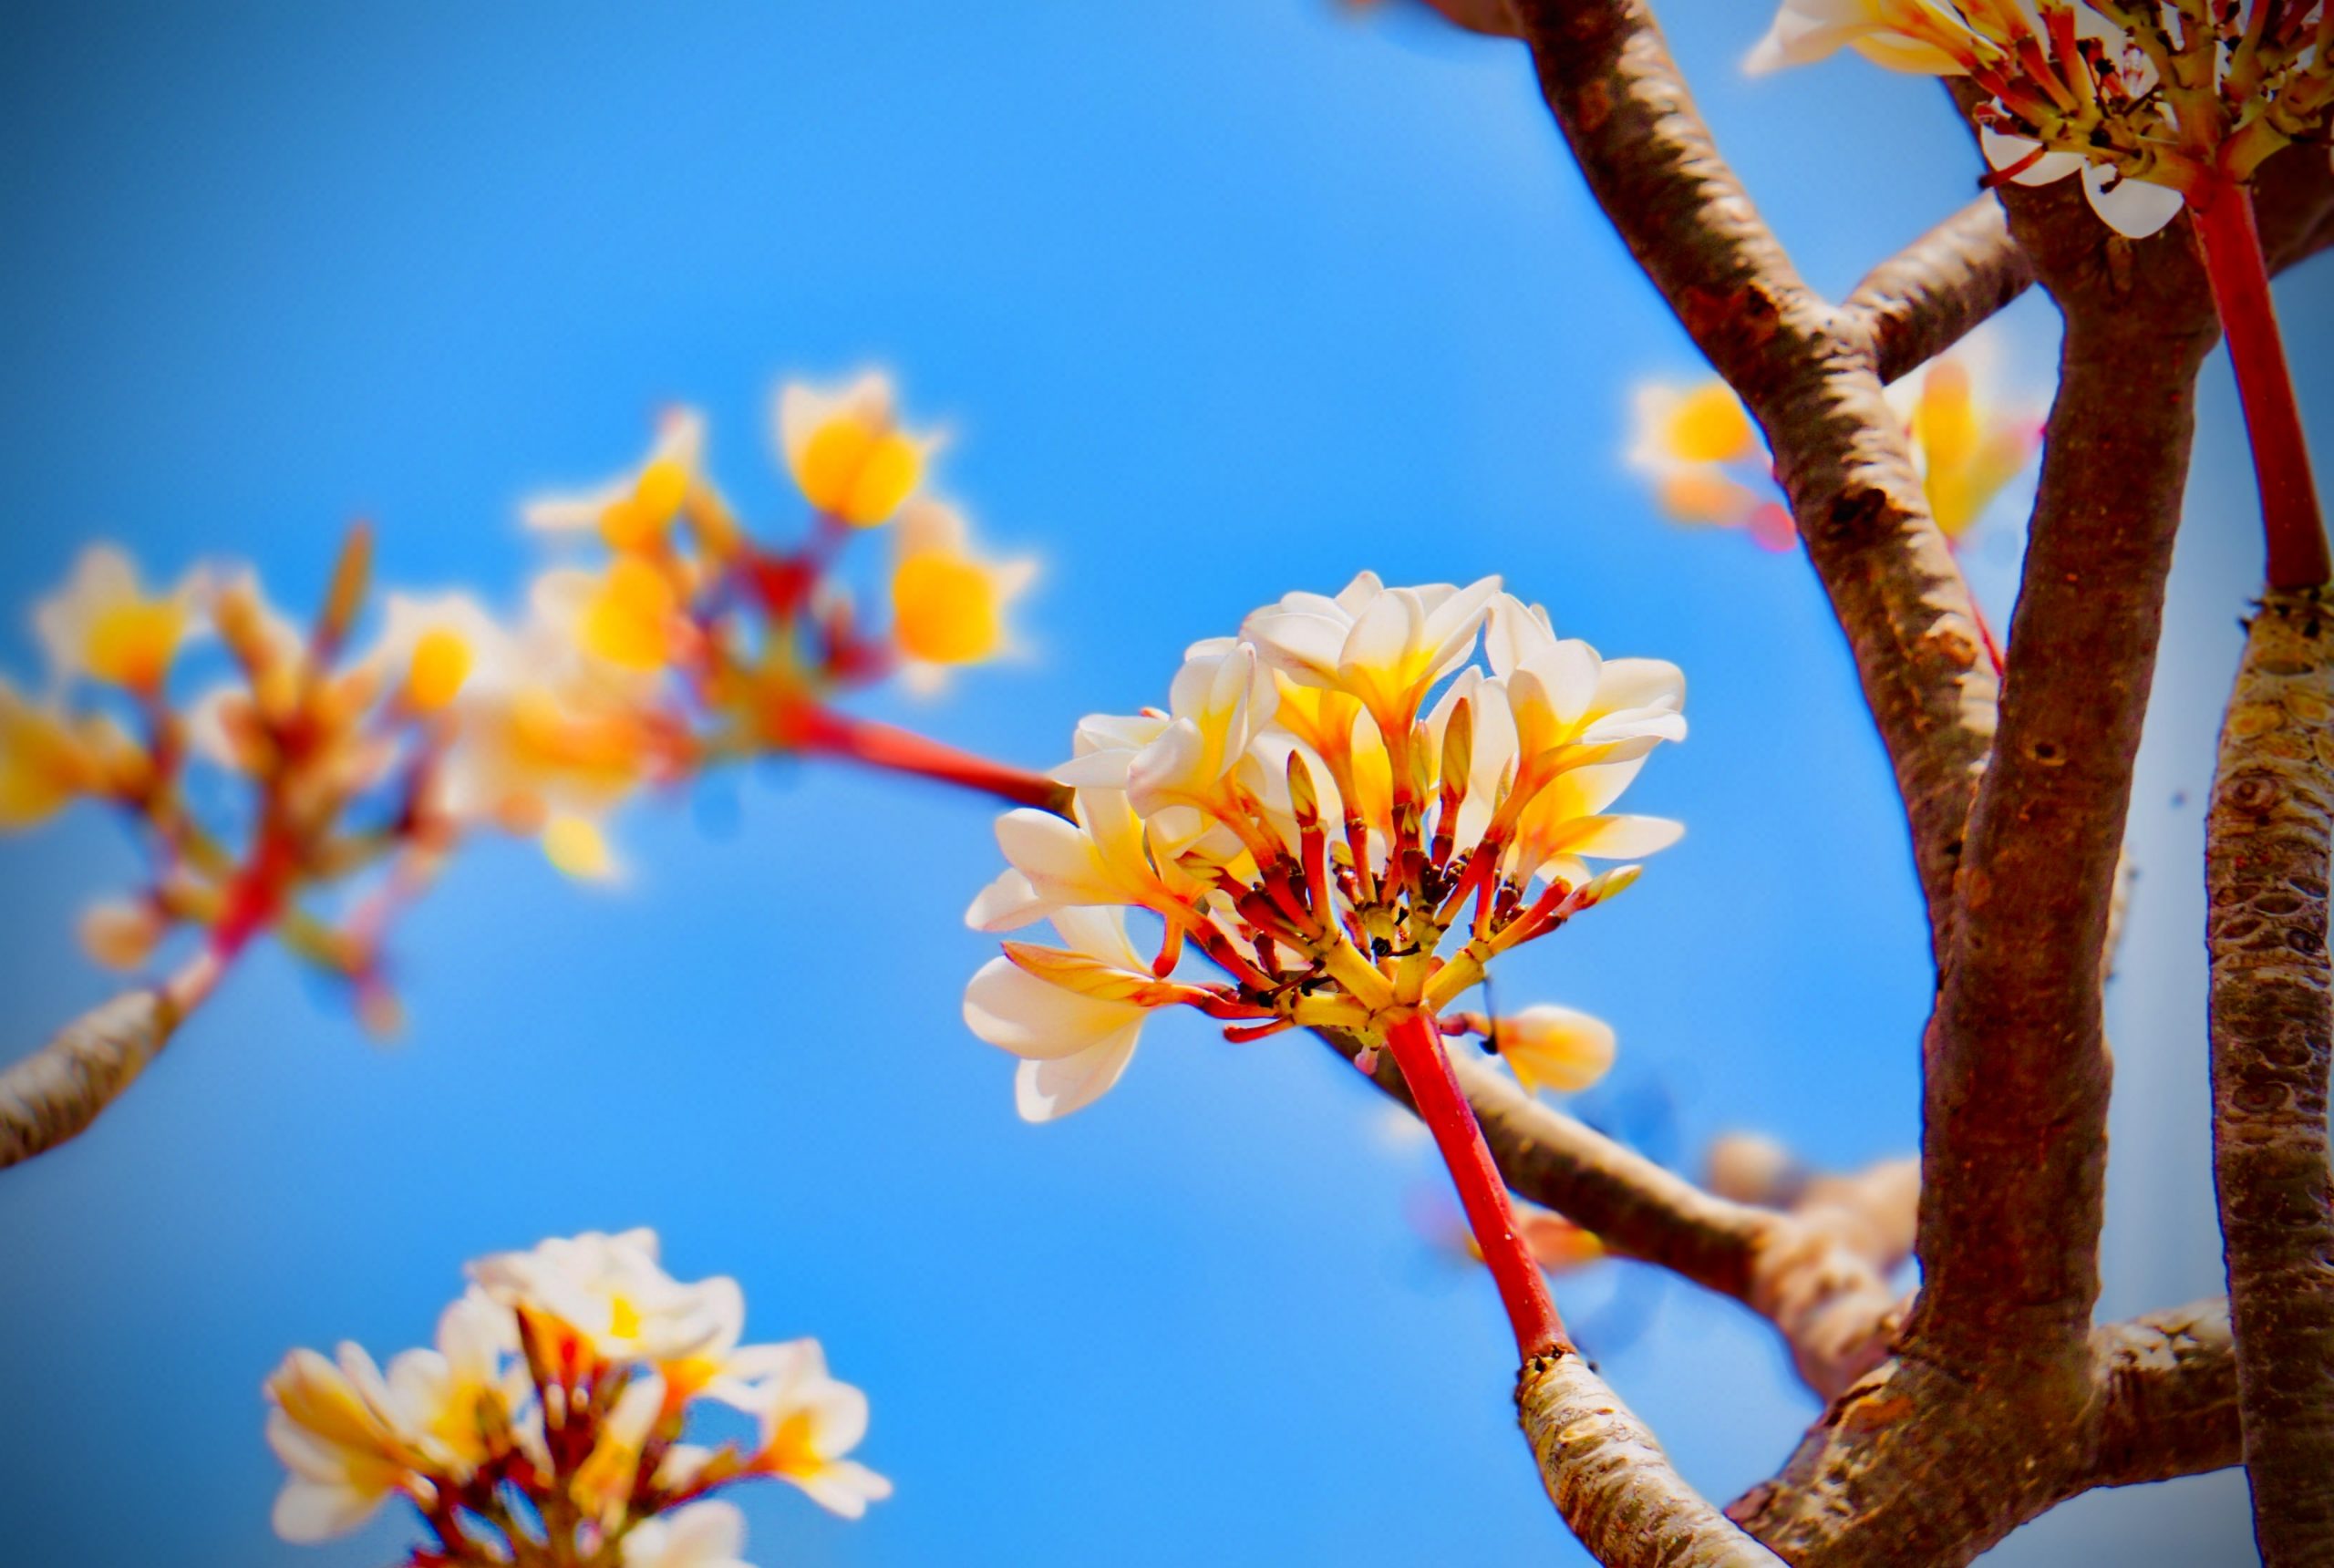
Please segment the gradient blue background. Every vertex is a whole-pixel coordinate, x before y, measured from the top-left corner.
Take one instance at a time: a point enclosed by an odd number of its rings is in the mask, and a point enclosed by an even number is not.
[[[0,583],[5,668],[37,674],[23,614],[91,537],[118,538],[164,572],[218,556],[254,559],[289,602],[311,602],[346,519],[377,519],[387,581],[515,594],[538,556],[512,519],[526,490],[629,461],[662,401],[706,406],[722,479],[763,516],[785,516],[764,429],[772,377],[883,361],[960,435],[944,474],[996,541],[1045,556],[1026,666],[981,672],[938,707],[879,710],[1033,765],[1059,756],[1077,714],[1156,700],[1181,646],[1289,587],[1499,573],[1608,652],[1669,655],[1689,671],[1694,738],[1651,766],[1634,799],[1692,825],[1631,896],[1519,960],[1504,997],[1561,997],[1618,1026],[1627,1083],[1674,1102],[1673,1150],[1748,1125],[1839,1166],[1910,1148],[1927,972],[1896,807],[1840,644],[1803,562],[1658,523],[1619,459],[1629,382],[1698,362],[1594,211],[1544,120],[1519,52],[1303,0],[1059,4],[60,6],[0,22]],[[367,1564],[398,1553],[404,1521],[320,1551],[274,1542],[258,1382],[287,1346],[355,1337],[382,1354],[423,1340],[469,1256],[584,1227],[659,1226],[676,1273],[738,1275],[759,1337],[816,1334],[876,1411],[862,1457],[899,1480],[897,1500],[845,1526],[781,1487],[744,1494],[760,1563],[1577,1561],[1511,1428],[1503,1331],[1485,1281],[1434,1258],[1411,1217],[1441,1191],[1416,1149],[1388,1147],[1367,1088],[1303,1039],[1229,1048],[1194,1017],[1162,1020],[1117,1094],[1067,1125],[1030,1130],[1011,1115],[1008,1062],[961,1029],[959,987],[990,947],[957,917],[997,861],[981,803],[899,781],[821,769],[758,772],[623,820],[632,881],[611,896],[565,885],[523,844],[479,846],[398,935],[413,1026],[387,1050],[266,950],[85,1141],[0,1179],[0,1506],[12,1564]],[[2243,597],[2258,573],[2234,397],[2215,362],[2133,825],[2142,877],[2112,1009],[2119,1061],[2104,1313],[2125,1315],[2217,1290],[2204,1099],[2199,814]],[[1934,87],[1847,62],[1760,83],[1735,69],[1765,16],[1719,0],[1675,0],[1668,22],[1719,135],[1814,284],[1833,292],[1971,193],[1975,164]],[[1761,1324],[1692,1288],[1590,1276],[1568,1293],[1603,1330],[1605,1367],[1701,1487],[1722,1498],[1773,1470],[1813,1410]],[[12,1049],[106,992],[70,939],[72,911],[136,874],[117,825],[86,812],[0,850],[0,965]],[[2083,1501],[2013,1538],[1998,1563],[2246,1561],[2242,1482],[2228,1474]],[[2044,397],[2056,320],[2035,300],[2009,314],[2010,355]],[[2016,569],[2014,496],[1972,569],[2005,620]],[[2323,263],[2284,285],[2289,320],[2325,322],[2334,275]],[[2305,350],[2305,397],[2326,450],[2334,377]]]

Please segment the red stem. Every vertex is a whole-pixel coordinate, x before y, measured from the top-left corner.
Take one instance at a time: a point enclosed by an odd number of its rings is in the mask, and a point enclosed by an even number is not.
[[[2267,552],[2267,582],[2274,589],[2300,589],[2326,583],[2334,574],[2297,402],[2274,308],[2250,191],[2246,186],[2223,184],[2191,197],[2191,211],[2236,379],[2254,458]]]
[[[794,742],[803,752],[849,758],[867,765],[950,783],[984,792],[1019,805],[1059,812],[1066,810],[1069,790],[1042,775],[994,761],[893,726],[849,717],[822,708],[809,708],[798,717]]]
[[[1541,1269],[1519,1233],[1504,1185],[1441,1045],[1440,1028],[1431,1014],[1420,1011],[1389,1030],[1386,1043],[1451,1173],[1475,1240],[1494,1279],[1523,1358],[1530,1359],[1570,1344]]]

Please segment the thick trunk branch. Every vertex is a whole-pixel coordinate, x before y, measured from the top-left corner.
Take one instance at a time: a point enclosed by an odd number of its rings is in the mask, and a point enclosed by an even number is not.
[[[68,1025],[43,1047],[0,1072],[0,1169],[13,1166],[58,1146],[83,1132],[164,1047],[180,1020],[181,1012],[158,990],[138,990],[110,999]]]
[[[1697,345],[1746,402],[1765,433],[1800,531],[1851,645],[1860,680],[1898,779],[1936,948],[1942,952],[1968,801],[1992,738],[1996,693],[1967,587],[1934,522],[1857,324],[1808,290],[1713,145],[1643,0],[1520,0],[1514,13],[1533,49],[1542,90],[1600,206]]]
[[[2328,954],[2329,833],[2334,830],[2334,626],[2319,590],[2270,593],[2253,620],[2222,737],[2206,842],[2215,1174],[2237,1346],[2236,1371],[2257,1539],[2267,1568],[2334,1563],[2334,1172],[2329,1169],[2329,1069],[2334,1052],[2334,983]]]

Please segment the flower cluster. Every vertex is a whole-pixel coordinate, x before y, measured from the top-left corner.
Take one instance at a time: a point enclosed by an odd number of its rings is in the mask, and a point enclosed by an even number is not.
[[[2093,210],[2119,232],[2140,238],[2164,226],[2186,201],[2208,201],[2216,186],[2244,182],[2270,153],[2294,141],[2327,142],[2334,86],[2334,13],[2319,0],[1785,0],[1771,29],[1750,57],[1754,71],[1806,63],[1847,46],[1891,69],[1966,77],[1989,97],[1978,114],[1984,150],[1998,179],[2041,185],[2079,172]]]
[[[1592,873],[1585,861],[1642,856],[1676,841],[1678,823],[1608,810],[1658,742],[1684,738],[1683,678],[1674,665],[1646,659],[1603,660],[1585,642],[1557,638],[1544,611],[1501,592],[1499,582],[1389,589],[1366,572],[1334,597],[1296,593],[1248,616],[1238,635],[1193,645],[1172,684],[1166,708],[1084,718],[1057,779],[1074,791],[1069,818],[1025,809],[1002,817],[997,833],[1011,868],[979,894],[967,914],[976,928],[1006,932],[1048,918],[1067,946],[1011,943],[971,980],[963,1011],[976,1036],[1021,1057],[1017,1100],[1025,1118],[1048,1120],[1089,1104],[1121,1076],[1151,1011],[1184,1004],[1227,1022],[1226,1038],[1250,1040],[1299,1025],[1343,1032],[1363,1042],[1365,1059],[1394,1025],[1423,1016],[1446,1034],[1487,1030],[1495,1045],[1509,1027],[1447,1010],[1503,954],[1614,894],[1637,876],[1632,863]],[[1611,1055],[1610,1033],[1575,1014],[1533,1015],[1514,1034],[1518,1071],[1562,1087],[1594,1077]],[[1163,941],[1152,957],[1135,947],[1125,909],[1145,909],[1163,922]],[[1213,984],[1177,975],[1185,949],[1195,947],[1228,976]]]
[[[291,1473],[274,1510],[276,1532],[290,1542],[319,1542],[356,1529],[393,1497],[411,1502],[432,1536],[406,1560],[416,1568],[452,1568],[455,1564],[569,1565],[573,1568],[742,1568],[743,1522],[734,1505],[707,1494],[756,1477],[786,1480],[836,1513],[855,1518],[892,1491],[889,1481],[847,1456],[868,1426],[865,1395],[831,1377],[816,1341],[740,1346],[744,1304],[736,1281],[718,1277],[684,1285],[663,1271],[651,1231],[561,1238],[473,1264],[471,1288],[442,1315],[434,1348],[408,1349],[381,1368],[359,1346],[342,1344],[335,1359],[295,1349],[266,1381],[268,1442]],[[709,1447],[682,1440],[693,1411],[710,1402],[744,1413],[755,1424],[752,1439]]]
[[[1684,525],[1744,529],[1754,542],[1770,550],[1790,550],[1796,542],[1796,530],[1772,483],[1771,462],[1747,412],[1727,384],[1714,377],[1688,386],[1648,382],[1637,390],[1628,464],[1647,478],[1661,512]],[[2041,418],[2005,398],[1983,335],[1972,338],[1889,388],[1890,403],[1904,424],[1933,518],[1950,542],[1963,540],[2002,490],[2024,469],[2040,441]]]
[[[397,1017],[379,957],[384,926],[466,831],[485,827],[539,836],[552,861],[575,876],[604,877],[616,867],[602,824],[617,805],[727,759],[772,751],[851,754],[860,732],[828,707],[837,695],[896,673],[916,688],[1012,650],[1007,611],[1033,573],[1029,562],[992,562],[973,547],[964,518],[924,482],[936,438],[900,425],[890,383],[873,374],[832,392],[790,384],[777,399],[776,441],[812,515],[804,539],[786,549],[751,539],[705,469],[703,418],[689,410],[667,414],[640,465],[596,488],[529,501],[525,521],[584,549],[535,580],[523,614],[505,620],[466,593],[390,594],[371,616],[366,534],[355,533],[321,612],[305,630],[268,603],[253,573],[195,573],[168,589],[149,589],[120,551],[94,547],[35,618],[50,672],[38,698],[0,678],[0,829],[28,828],[80,798],[120,808],[148,850],[151,879],[137,898],[98,905],[84,922],[85,944],[104,963],[139,968],[175,929],[195,929],[221,954],[265,928],[319,967],[351,983],[364,1016],[384,1027]],[[890,614],[866,624],[837,576],[845,541],[891,521]],[[224,676],[181,707],[173,686],[203,680],[190,646],[213,638],[226,655]],[[379,869],[367,895],[326,911],[311,896]],[[365,647],[350,645],[367,618],[378,622]]]

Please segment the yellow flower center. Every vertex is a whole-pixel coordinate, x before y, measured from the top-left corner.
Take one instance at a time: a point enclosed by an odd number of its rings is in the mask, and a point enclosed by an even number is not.
[[[646,550],[656,543],[676,517],[687,495],[690,481],[687,470],[676,461],[664,458],[646,464],[635,480],[631,493],[607,505],[599,520],[603,539],[612,548],[620,552]]]
[[[909,555],[900,562],[892,582],[894,638],[904,652],[919,660],[935,664],[967,664],[993,656],[1004,641],[1000,607],[994,580],[977,564],[947,552],[925,552]]]
[[[790,1413],[778,1424],[761,1455],[762,1466],[776,1473],[799,1477],[813,1476],[825,1468],[827,1460],[815,1445],[815,1421],[810,1410],[799,1410]]]
[[[91,676],[134,690],[150,691],[158,687],[173,657],[185,627],[185,611],[174,601],[131,598],[106,607],[91,619],[85,636],[84,662]]]
[[[674,624],[679,606],[679,594],[669,579],[654,565],[633,555],[615,559],[586,609],[582,628],[584,645],[598,655],[627,669],[656,670],[669,662],[673,650]]]
[[[1688,462],[1726,462],[1749,457],[1755,447],[1755,433],[1745,411],[1733,392],[1724,382],[1713,380],[1687,394],[1671,410],[1665,436],[1673,456]]]
[[[795,478],[813,507],[857,526],[871,526],[887,520],[915,489],[921,472],[921,456],[914,443],[897,433],[879,428],[860,418],[845,415],[828,419],[811,437],[800,455]]]
[[[450,628],[435,627],[421,634],[413,650],[407,682],[407,697],[413,707],[424,712],[439,711],[455,701],[474,664],[472,652],[466,641]]]
[[[643,1315],[630,1298],[619,1293],[611,1297],[609,1305],[609,1336],[619,1340],[629,1340],[637,1337],[643,1323]]]

